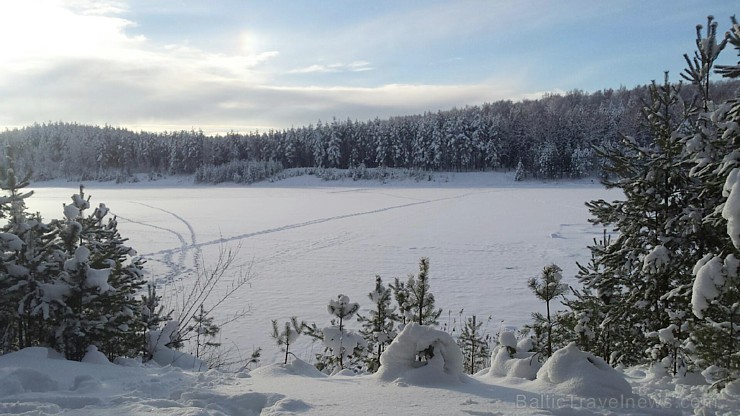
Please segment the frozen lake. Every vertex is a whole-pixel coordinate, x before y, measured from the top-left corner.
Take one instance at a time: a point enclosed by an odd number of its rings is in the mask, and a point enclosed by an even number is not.
[[[149,278],[162,283],[174,279],[191,280],[198,257],[207,265],[214,263],[220,247],[239,248],[239,264],[252,269],[252,283],[231,299],[221,311],[222,315],[250,306],[252,314],[225,328],[220,342],[248,356],[253,347],[262,346],[266,363],[281,354],[269,336],[271,319],[284,320],[293,315],[323,327],[329,322],[325,304],[342,292],[364,308],[371,306],[366,294],[372,290],[376,273],[381,275],[385,282],[417,272],[419,257],[430,257],[430,284],[443,313],[441,324],[456,319],[462,309],[464,318],[476,314],[480,320],[492,317],[488,330],[494,334],[501,325],[519,326],[530,321],[531,312],[545,310],[526,287],[527,278],[539,275],[545,265],[554,262],[563,268],[566,283],[575,283],[576,261],[585,262],[590,255],[586,247],[602,234],[602,228],[589,225],[585,201],[601,198],[609,200],[620,198],[619,191],[610,191],[588,180],[562,183],[514,182],[507,174],[475,173],[449,175],[449,182],[401,182],[386,184],[370,181],[323,182],[313,177],[294,178],[271,184],[247,186],[198,186],[181,179],[126,185],[88,183],[86,189],[93,207],[103,201],[119,218],[119,229],[136,251],[148,260],[146,267]],[[32,187],[37,193],[27,202],[32,211],[40,211],[46,219],[62,217],[62,207],[77,190],[78,184],[59,182]],[[296,354],[310,360],[312,346],[307,343]]]

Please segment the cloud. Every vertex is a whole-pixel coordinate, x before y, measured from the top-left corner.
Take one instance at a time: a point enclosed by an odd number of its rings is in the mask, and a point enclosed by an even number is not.
[[[327,59],[290,69],[276,49],[262,49],[264,35],[241,28],[232,36],[239,45],[228,52],[207,50],[182,42],[159,44],[146,36],[128,33],[138,25],[127,17],[126,6],[117,2],[37,0],[2,4],[0,12],[13,23],[0,27],[0,38],[15,41],[0,58],[0,126],[22,126],[35,122],[64,121],[158,130],[201,128],[207,133],[299,126],[333,117],[364,120],[403,114],[412,114],[521,96],[522,76],[442,85],[400,83],[381,78],[363,78],[364,85],[358,86],[357,77],[378,73],[370,59]],[[334,85],[306,85],[309,76],[328,73]],[[282,80],[280,74],[293,78]]]
[[[336,63],[327,65],[317,64],[313,64],[308,66],[287,71],[287,73],[292,74],[328,73],[349,72],[360,72],[369,71],[374,69],[369,62],[363,61],[356,61],[348,64]]]

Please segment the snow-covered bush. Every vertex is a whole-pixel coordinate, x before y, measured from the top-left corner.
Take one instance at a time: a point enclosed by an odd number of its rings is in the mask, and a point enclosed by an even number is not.
[[[568,394],[585,397],[604,398],[622,398],[632,396],[632,388],[621,373],[613,368],[603,360],[590,353],[580,351],[574,342],[555,352],[544,364],[539,370],[536,375],[537,382],[545,389],[553,389],[563,394]]]
[[[236,160],[220,165],[203,165],[197,168],[194,175],[194,181],[197,183],[219,183],[228,182],[243,183],[250,184],[255,182],[259,182],[278,174],[283,170],[283,166],[279,162],[269,161],[241,160]]]
[[[165,366],[169,365],[185,369],[199,371],[207,370],[209,367],[207,363],[193,355],[179,351],[169,347],[177,338],[180,325],[178,321],[174,320],[168,322],[160,329],[148,331],[146,335],[147,343],[147,348],[151,356],[153,361],[160,365]]]
[[[531,352],[532,346],[531,338],[525,338],[517,342],[515,334],[510,331],[502,331],[499,335],[499,342],[497,347],[493,351],[491,357],[491,365],[487,373],[488,376],[501,377],[512,377],[533,380],[542,365],[538,360],[534,352]]]
[[[379,379],[385,381],[401,381],[419,385],[432,384],[459,383],[465,380],[462,352],[456,342],[448,333],[415,323],[409,323],[381,355],[379,371],[374,375]]]

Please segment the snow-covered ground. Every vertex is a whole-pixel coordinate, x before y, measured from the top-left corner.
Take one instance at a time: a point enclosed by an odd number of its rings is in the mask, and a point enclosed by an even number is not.
[[[240,247],[239,263],[251,268],[252,282],[219,310],[222,317],[249,306],[251,315],[226,327],[220,342],[245,357],[257,346],[263,347],[263,367],[250,373],[188,372],[181,369],[68,362],[46,358],[47,350],[35,349],[0,357],[0,413],[50,414],[65,411],[71,414],[296,414],[463,414],[486,415],[533,414],[692,414],[697,403],[738,415],[737,396],[703,396],[703,386],[684,386],[653,378],[649,371],[628,370],[635,397],[589,397],[545,382],[487,376],[467,377],[428,387],[370,376],[321,376],[299,360],[287,366],[269,364],[283,360],[269,336],[271,319],[285,320],[293,315],[323,327],[330,321],[325,304],[342,292],[366,309],[376,273],[388,281],[417,272],[419,257],[430,257],[431,287],[444,313],[440,323],[449,325],[474,314],[483,319],[492,316],[487,329],[492,334],[507,326],[517,327],[530,321],[531,312],[544,310],[525,284],[552,261],[563,268],[566,283],[574,284],[575,262],[588,260],[587,245],[603,231],[589,224],[585,200],[620,198],[618,191],[609,191],[589,180],[574,182],[514,182],[508,173],[449,174],[435,182],[326,182],[307,176],[249,186],[195,186],[186,178],[121,185],[87,183],[93,207],[102,201],[119,217],[121,232],[145,259],[150,278],[171,289],[173,281],[191,281],[199,258],[207,265],[216,259],[220,247]],[[61,217],[62,206],[78,188],[76,183],[34,184],[35,194],[27,204],[47,218]],[[320,347],[305,341],[292,351],[309,363]],[[589,384],[588,378],[564,383]]]

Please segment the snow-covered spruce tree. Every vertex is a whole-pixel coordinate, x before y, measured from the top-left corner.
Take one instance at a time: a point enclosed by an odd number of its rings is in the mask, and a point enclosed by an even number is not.
[[[464,369],[469,374],[474,374],[481,369],[485,367],[487,362],[490,358],[491,352],[489,347],[489,343],[491,339],[490,334],[485,334],[482,328],[484,321],[477,321],[477,317],[474,315],[467,319],[457,340],[464,357]]]
[[[277,320],[272,320],[272,325],[273,331],[271,336],[277,344],[285,353],[284,364],[287,364],[290,351],[290,346],[298,337],[302,333],[304,328],[306,325],[304,321],[298,322],[297,316],[292,316],[288,322],[285,322],[282,330],[279,329],[279,325]]]
[[[692,311],[695,319],[691,328],[691,338],[687,344],[698,366],[708,380],[720,388],[729,381],[740,377],[740,152],[740,97],[736,96],[721,104],[713,103],[710,96],[709,76],[717,56],[728,41],[740,54],[740,24],[732,17],[732,27],[724,40],[717,42],[716,35],[717,23],[709,16],[706,36],[701,35],[701,26],[697,27],[697,48],[693,60],[686,56],[688,67],[683,76],[697,86],[702,95],[703,111],[697,123],[698,127],[695,133],[686,137],[686,145],[693,162],[691,174],[701,182],[700,197],[704,200],[703,223],[707,228],[706,234],[713,237],[705,241],[702,252],[704,256],[695,264],[691,298]],[[717,72],[728,78],[740,78],[740,63],[735,65],[719,66]]]
[[[121,356],[133,356],[141,352],[145,344],[144,336],[146,325],[142,316],[142,302],[136,295],[144,284],[141,266],[144,260],[135,257],[135,251],[124,244],[126,240],[118,233],[116,217],[108,217],[109,210],[103,203],[87,216],[84,212],[91,207],[81,185],[79,194],[72,195],[72,204],[63,206],[66,219],[54,222],[61,238],[63,251],[56,253],[62,270],[58,280],[69,287],[64,297],[65,310],[55,330],[54,347],[65,354],[68,359],[78,360],[82,359],[89,345],[94,345],[110,358]]]
[[[526,174],[526,171],[523,163],[521,159],[520,159],[516,167],[515,171],[514,180],[517,181],[521,181],[525,178]]]
[[[553,354],[552,341],[552,336],[553,320],[551,314],[551,302],[565,294],[567,290],[567,285],[561,283],[562,277],[562,269],[554,264],[544,267],[542,274],[539,278],[530,278],[528,281],[528,286],[538,298],[546,303],[546,320],[540,324],[544,326],[546,337],[546,356],[549,357]],[[535,322],[539,321],[535,313]]]
[[[436,309],[434,296],[431,292],[429,281],[429,259],[425,257],[420,259],[419,268],[419,272],[417,276],[409,275],[406,285],[408,292],[408,297],[407,302],[411,316],[409,321],[424,325],[433,326],[438,324],[437,320],[442,312],[442,308]]]
[[[630,364],[661,361],[672,354],[671,346],[661,343],[657,333],[673,324],[682,331],[688,310],[692,269],[699,255],[698,245],[704,230],[695,209],[697,199],[688,190],[692,186],[688,171],[686,154],[680,136],[689,129],[694,107],[683,102],[680,95],[680,85],[670,84],[666,73],[663,84],[653,82],[649,87],[649,99],[644,108],[643,117],[652,142],[644,145],[626,136],[621,149],[596,149],[607,161],[606,169],[612,179],[602,181],[607,188],[619,188],[624,192],[625,200],[610,202],[599,200],[586,203],[592,215],[591,222],[614,228],[620,233],[607,247],[592,247],[592,252],[602,269],[597,272],[578,275],[581,282],[587,289],[595,291],[602,303],[605,314],[602,326],[610,331],[611,347],[610,363]],[[682,340],[686,338],[686,331],[674,335]]]
[[[375,283],[375,289],[367,295],[373,304],[374,309],[370,310],[368,316],[357,314],[357,320],[363,327],[358,331],[364,338],[367,344],[367,353],[365,359],[366,369],[371,372],[376,372],[380,365],[380,357],[385,348],[396,337],[395,322],[399,321],[394,308],[391,304],[392,298],[392,293],[391,289],[385,287],[380,276],[376,276]]]
[[[38,215],[28,215],[24,201],[34,192],[24,192],[30,173],[23,178],[16,177],[12,156],[9,151],[5,166],[0,171],[0,188],[7,193],[0,201],[0,216],[7,218],[7,223],[0,230],[0,313],[0,353],[32,346],[48,344],[51,336],[52,321],[57,315],[56,311],[63,306],[53,283],[53,278],[58,272],[50,260],[51,254],[55,248],[56,234],[54,229],[42,221]]]

